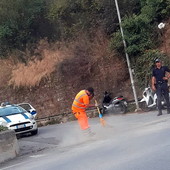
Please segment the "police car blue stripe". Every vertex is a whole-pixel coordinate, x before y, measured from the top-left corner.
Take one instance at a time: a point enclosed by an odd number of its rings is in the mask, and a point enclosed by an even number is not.
[[[5,116],[3,116],[3,119],[8,123],[12,122],[11,121],[10,119]]]
[[[29,119],[29,117],[24,113],[21,114],[23,115],[25,119]]]

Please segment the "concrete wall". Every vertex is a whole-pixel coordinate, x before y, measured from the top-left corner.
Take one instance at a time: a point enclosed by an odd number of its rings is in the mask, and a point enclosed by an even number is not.
[[[14,131],[10,130],[5,131],[1,132],[0,133],[0,163],[1,163],[7,160],[11,159],[15,157],[19,154],[19,148],[17,139]]]

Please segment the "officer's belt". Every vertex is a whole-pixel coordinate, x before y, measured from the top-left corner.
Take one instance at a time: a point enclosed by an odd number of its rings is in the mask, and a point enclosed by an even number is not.
[[[164,81],[157,81],[156,84],[160,85],[164,83],[166,83],[166,81],[162,80]]]

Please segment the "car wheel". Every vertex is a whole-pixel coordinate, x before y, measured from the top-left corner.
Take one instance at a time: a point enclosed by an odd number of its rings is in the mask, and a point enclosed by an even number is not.
[[[37,129],[33,131],[31,131],[31,135],[36,135],[38,133],[38,129]]]
[[[17,139],[20,139],[21,138],[21,134],[16,134]]]

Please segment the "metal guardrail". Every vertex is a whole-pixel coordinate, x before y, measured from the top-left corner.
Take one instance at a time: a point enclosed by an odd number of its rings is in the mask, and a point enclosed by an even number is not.
[[[45,117],[41,118],[37,118],[36,120],[39,126],[42,126],[50,124],[59,123],[57,124],[63,123],[67,123],[65,122],[76,120],[75,116],[70,112],[66,113],[62,113],[58,114]],[[97,110],[98,109],[89,109],[86,111],[88,116],[91,117],[96,117],[98,115]]]

